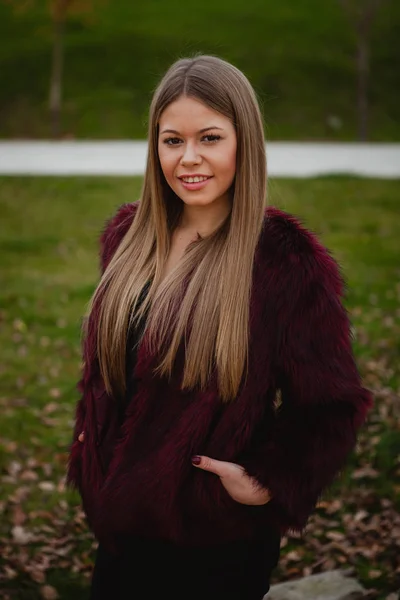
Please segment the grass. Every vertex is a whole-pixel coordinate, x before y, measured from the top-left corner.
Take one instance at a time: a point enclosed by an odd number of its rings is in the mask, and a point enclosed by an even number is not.
[[[80,367],[79,323],[98,276],[97,240],[104,222],[121,203],[138,199],[141,178],[0,178],[0,228],[1,272],[0,291],[1,355],[0,494],[0,575],[10,569],[15,573],[0,583],[12,598],[38,599],[40,587],[46,583],[58,589],[62,598],[85,597],[95,547],[79,507],[79,497],[63,487],[68,444],[71,438],[77,381]],[[398,394],[400,386],[399,351],[400,286],[399,281],[400,222],[398,216],[399,182],[336,177],[307,180],[273,180],[270,184],[270,202],[301,217],[307,225],[318,233],[340,262],[348,282],[346,305],[351,314],[355,332],[354,347],[363,377],[376,396],[374,413],[344,476],[334,489],[334,501],[340,498],[343,505],[334,516],[341,515],[335,522],[329,520],[333,507],[331,496],[326,515],[321,507],[317,515],[327,517],[324,532],[338,528],[352,535],[346,518],[364,508],[373,519],[392,509],[391,518],[400,511],[400,444]],[[383,550],[367,560],[362,553],[370,544],[368,531],[359,533],[360,553],[353,563],[364,584],[379,590],[379,598],[396,589],[391,565],[398,559],[383,524],[379,529]],[[13,543],[11,527],[17,524],[38,536],[36,542],[26,546]],[[53,549],[45,583],[37,573],[45,544]],[[286,578],[297,573],[284,555],[277,577]],[[318,552],[306,542],[305,564],[311,564]],[[337,550],[324,548],[320,554],[331,561]],[[297,541],[290,540],[287,549],[303,547]],[[367,467],[376,470],[376,475],[359,473]],[[72,548],[62,557],[59,552],[69,544]],[[314,544],[320,533],[310,536]],[[30,572],[25,565],[35,565]]]
[[[81,138],[145,138],[148,106],[152,92],[163,72],[177,58],[198,52],[218,54],[243,69],[256,89],[263,107],[269,139],[314,139],[351,140],[356,138],[355,67],[355,36],[337,0],[305,0],[295,3],[290,0],[250,0],[244,3],[239,0],[208,0],[186,3],[183,10],[180,0],[135,2],[120,0],[113,2],[102,0],[96,3],[95,15],[87,18],[72,16],[66,29],[63,135]],[[46,104],[48,95],[51,48],[51,29],[43,0],[37,0],[35,9],[14,14],[11,3],[0,3],[0,31],[2,42],[0,49],[0,137],[48,137],[50,133]],[[388,0],[375,20],[371,34],[370,140],[398,140],[400,136],[399,90],[400,86],[400,47],[396,39],[400,21],[400,3]],[[339,118],[341,125],[337,130],[329,124],[331,115]]]

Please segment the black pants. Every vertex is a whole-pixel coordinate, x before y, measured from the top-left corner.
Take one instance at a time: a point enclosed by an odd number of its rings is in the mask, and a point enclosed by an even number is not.
[[[118,558],[108,553],[100,543],[97,550],[92,580],[90,600],[159,600],[164,597],[178,600],[261,600],[270,588],[270,576],[279,559],[280,549],[280,535],[276,532],[272,532],[268,539],[261,541],[239,541],[205,547],[185,548],[179,547],[170,542],[140,538],[130,538],[123,546],[122,553]]]

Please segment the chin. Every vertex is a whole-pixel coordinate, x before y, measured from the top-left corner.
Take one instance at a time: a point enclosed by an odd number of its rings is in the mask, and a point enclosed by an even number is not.
[[[192,206],[195,205],[199,205],[201,206],[211,204],[217,199],[215,198],[211,198],[198,195],[198,197],[185,197],[180,199],[184,202],[184,203]]]

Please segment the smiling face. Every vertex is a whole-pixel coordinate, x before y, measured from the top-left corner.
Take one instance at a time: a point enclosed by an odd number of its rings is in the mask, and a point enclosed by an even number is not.
[[[229,190],[234,180],[236,168],[236,153],[237,143],[236,132],[231,120],[194,98],[182,96],[164,109],[159,121],[158,153],[163,173],[168,184],[180,199],[188,206],[207,206],[215,203],[219,205],[230,204]]]

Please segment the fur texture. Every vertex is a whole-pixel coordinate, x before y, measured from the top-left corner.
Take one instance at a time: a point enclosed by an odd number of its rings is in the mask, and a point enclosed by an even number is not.
[[[179,369],[184,359],[183,349],[178,357],[176,373],[170,382],[152,375],[153,357],[148,355],[145,338],[139,348],[135,371],[137,390],[127,409],[123,426],[118,428],[116,403],[105,391],[95,356],[96,314],[92,320],[84,350],[83,377],[79,384],[81,396],[76,408],[76,423],[67,472],[67,483],[79,490],[89,524],[97,538],[112,545],[118,534],[135,534],[171,540],[184,545],[200,545],[266,535],[270,526],[286,531],[302,532],[318,500],[343,467],[356,442],[357,432],[372,405],[372,395],[362,386],[352,352],[349,319],[342,304],[343,282],[337,264],[315,235],[303,227],[296,218],[274,207],[268,207],[255,258],[251,300],[249,372],[234,402],[223,406],[219,400],[215,376],[204,393],[180,391]],[[240,464],[262,485],[270,489],[273,499],[264,506],[247,506],[232,500],[217,476],[193,467],[190,459],[195,453]],[[101,266],[104,270],[131,223],[138,206],[134,203],[122,206],[108,223],[101,237]],[[76,438],[85,430],[85,441],[82,445]]]

